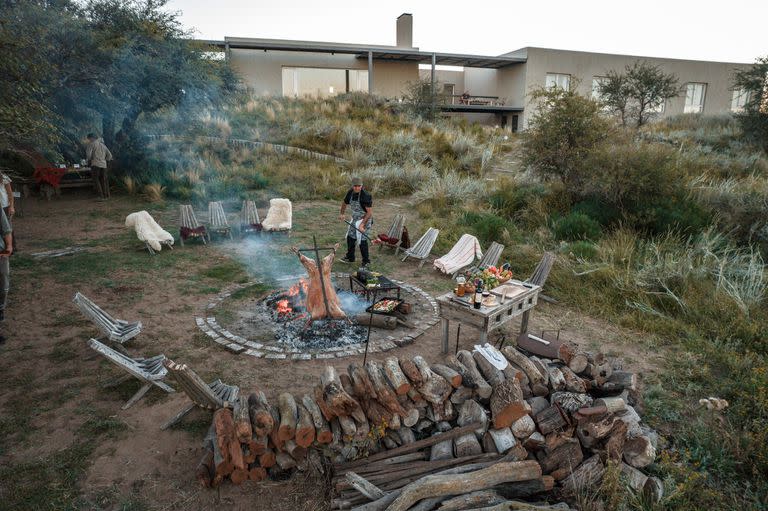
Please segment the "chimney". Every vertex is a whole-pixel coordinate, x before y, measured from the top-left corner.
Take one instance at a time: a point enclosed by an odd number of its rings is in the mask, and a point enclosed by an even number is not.
[[[409,13],[403,13],[397,18],[396,27],[396,46],[399,48],[413,48],[413,16]]]

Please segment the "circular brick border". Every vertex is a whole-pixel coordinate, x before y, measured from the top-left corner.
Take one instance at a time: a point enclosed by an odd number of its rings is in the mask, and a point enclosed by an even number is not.
[[[341,358],[365,353],[365,342],[305,352],[295,348],[287,348],[259,343],[231,333],[217,322],[213,312],[218,305],[237,291],[263,282],[258,279],[250,282],[228,286],[206,305],[195,318],[197,326],[216,343],[233,353],[249,355],[257,358],[301,360]],[[403,291],[421,296],[432,307],[432,314],[426,319],[416,320],[416,327],[410,333],[399,338],[392,336],[369,342],[368,352],[373,353],[385,351],[410,344],[439,321],[439,310],[436,300],[422,289],[391,278]],[[348,278],[350,274],[334,272],[331,276],[338,280]],[[304,275],[296,275],[296,280]]]

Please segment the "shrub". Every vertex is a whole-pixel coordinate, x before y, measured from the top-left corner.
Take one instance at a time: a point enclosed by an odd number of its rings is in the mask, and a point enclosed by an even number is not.
[[[554,233],[557,239],[570,241],[583,240],[595,240],[599,239],[601,232],[600,224],[597,221],[582,213],[576,213],[572,212],[566,216],[556,220],[553,226]]]
[[[437,174],[427,166],[415,164],[407,164],[403,166],[392,164],[372,167],[370,167],[364,170],[359,173],[364,180],[375,194],[381,196],[387,196],[411,194],[422,184],[437,177]]]
[[[580,259],[589,260],[594,259],[597,254],[597,247],[591,242],[584,240],[580,240],[567,245],[567,252]]]
[[[460,218],[459,223],[468,227],[471,234],[476,235],[483,245],[486,246],[494,241],[499,242],[506,239],[510,239],[511,234],[515,231],[514,226],[509,222],[503,218],[492,213],[484,212],[464,212]]]
[[[463,203],[467,201],[475,200],[486,192],[486,187],[484,182],[478,179],[469,177],[463,177],[455,173],[449,173],[440,177],[435,177],[421,185],[419,189],[414,193],[413,197],[416,202],[432,201],[443,204],[449,205]]]

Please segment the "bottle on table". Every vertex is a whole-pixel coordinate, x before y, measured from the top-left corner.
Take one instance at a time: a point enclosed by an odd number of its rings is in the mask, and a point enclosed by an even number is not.
[[[482,296],[483,287],[482,286],[482,281],[477,280],[475,284],[476,284],[474,297],[473,302],[473,306],[476,310],[481,308]]]

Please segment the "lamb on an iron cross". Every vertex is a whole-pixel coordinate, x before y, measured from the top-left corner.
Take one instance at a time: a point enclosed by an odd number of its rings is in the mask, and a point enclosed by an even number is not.
[[[345,319],[346,315],[343,310],[331,280],[331,270],[337,249],[340,244],[336,243],[332,248],[318,248],[313,236],[314,248],[302,249],[291,247],[291,251],[295,253],[306,270],[308,275],[308,283],[306,303],[306,307],[310,315],[310,321],[327,318],[334,319]],[[319,250],[330,250],[330,253],[320,260]],[[302,252],[313,252],[315,257],[312,259],[302,254]]]

